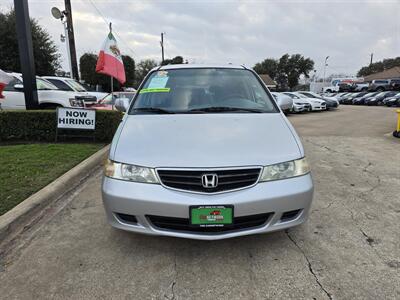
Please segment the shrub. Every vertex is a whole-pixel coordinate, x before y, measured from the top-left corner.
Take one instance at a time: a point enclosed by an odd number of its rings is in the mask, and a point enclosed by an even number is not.
[[[0,111],[0,142],[13,141],[47,142],[54,142],[56,134],[56,110],[40,110],[24,111],[20,111]],[[103,142],[110,142],[122,118],[122,113],[115,111],[96,111],[96,124],[95,135],[96,141]],[[73,134],[83,134],[93,136],[93,132],[81,131],[76,130]]]

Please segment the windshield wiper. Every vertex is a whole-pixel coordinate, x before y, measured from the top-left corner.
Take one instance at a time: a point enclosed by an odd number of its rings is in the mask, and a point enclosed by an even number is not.
[[[252,108],[227,107],[221,106],[214,106],[216,107],[211,107],[197,108],[189,110],[187,111],[190,112],[194,112],[192,113],[201,112],[209,112],[213,113],[224,112],[243,112],[262,113],[266,111]]]
[[[160,114],[174,114],[174,112],[159,108],[153,107],[144,107],[140,108],[134,108],[134,111],[137,112],[148,112]]]

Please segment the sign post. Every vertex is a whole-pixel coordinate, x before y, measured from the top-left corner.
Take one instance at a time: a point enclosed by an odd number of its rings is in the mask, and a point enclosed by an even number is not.
[[[96,117],[96,111],[94,110],[74,108],[70,108],[59,107],[57,110],[57,121],[56,136],[55,141],[57,142],[59,135],[59,130],[84,130],[93,131],[93,140],[95,140],[94,129],[95,131]],[[88,137],[81,135],[69,134],[69,136],[76,137]]]

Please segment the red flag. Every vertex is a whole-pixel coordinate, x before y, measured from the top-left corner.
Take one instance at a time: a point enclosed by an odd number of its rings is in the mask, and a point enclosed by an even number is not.
[[[2,94],[2,92],[5,87],[13,78],[13,77],[9,75],[0,69],[0,99],[5,97]]]
[[[101,51],[100,51],[96,67],[96,72],[108,75],[113,77],[118,80],[122,84],[124,84],[126,80],[125,72],[121,54],[119,49],[115,38],[111,32],[110,32],[107,37],[103,44]]]

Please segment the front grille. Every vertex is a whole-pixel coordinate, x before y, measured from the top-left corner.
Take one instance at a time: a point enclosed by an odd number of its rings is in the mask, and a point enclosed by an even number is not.
[[[238,189],[248,187],[254,185],[258,180],[261,168],[247,168],[243,169],[215,170],[157,170],[159,176],[161,181],[165,186],[181,190],[208,193],[214,193]],[[202,174],[216,174],[218,177],[218,183],[216,187],[210,188],[203,187],[202,180]]]
[[[153,226],[159,229],[166,230],[171,230],[183,232],[188,232],[209,234],[225,232],[240,231],[238,230],[252,229],[264,226],[273,214],[274,213],[263,213],[265,214],[249,215],[250,216],[235,217],[233,221],[233,225],[222,227],[197,227],[191,226],[189,218],[180,218],[157,216],[147,216],[148,220],[152,223]]]

